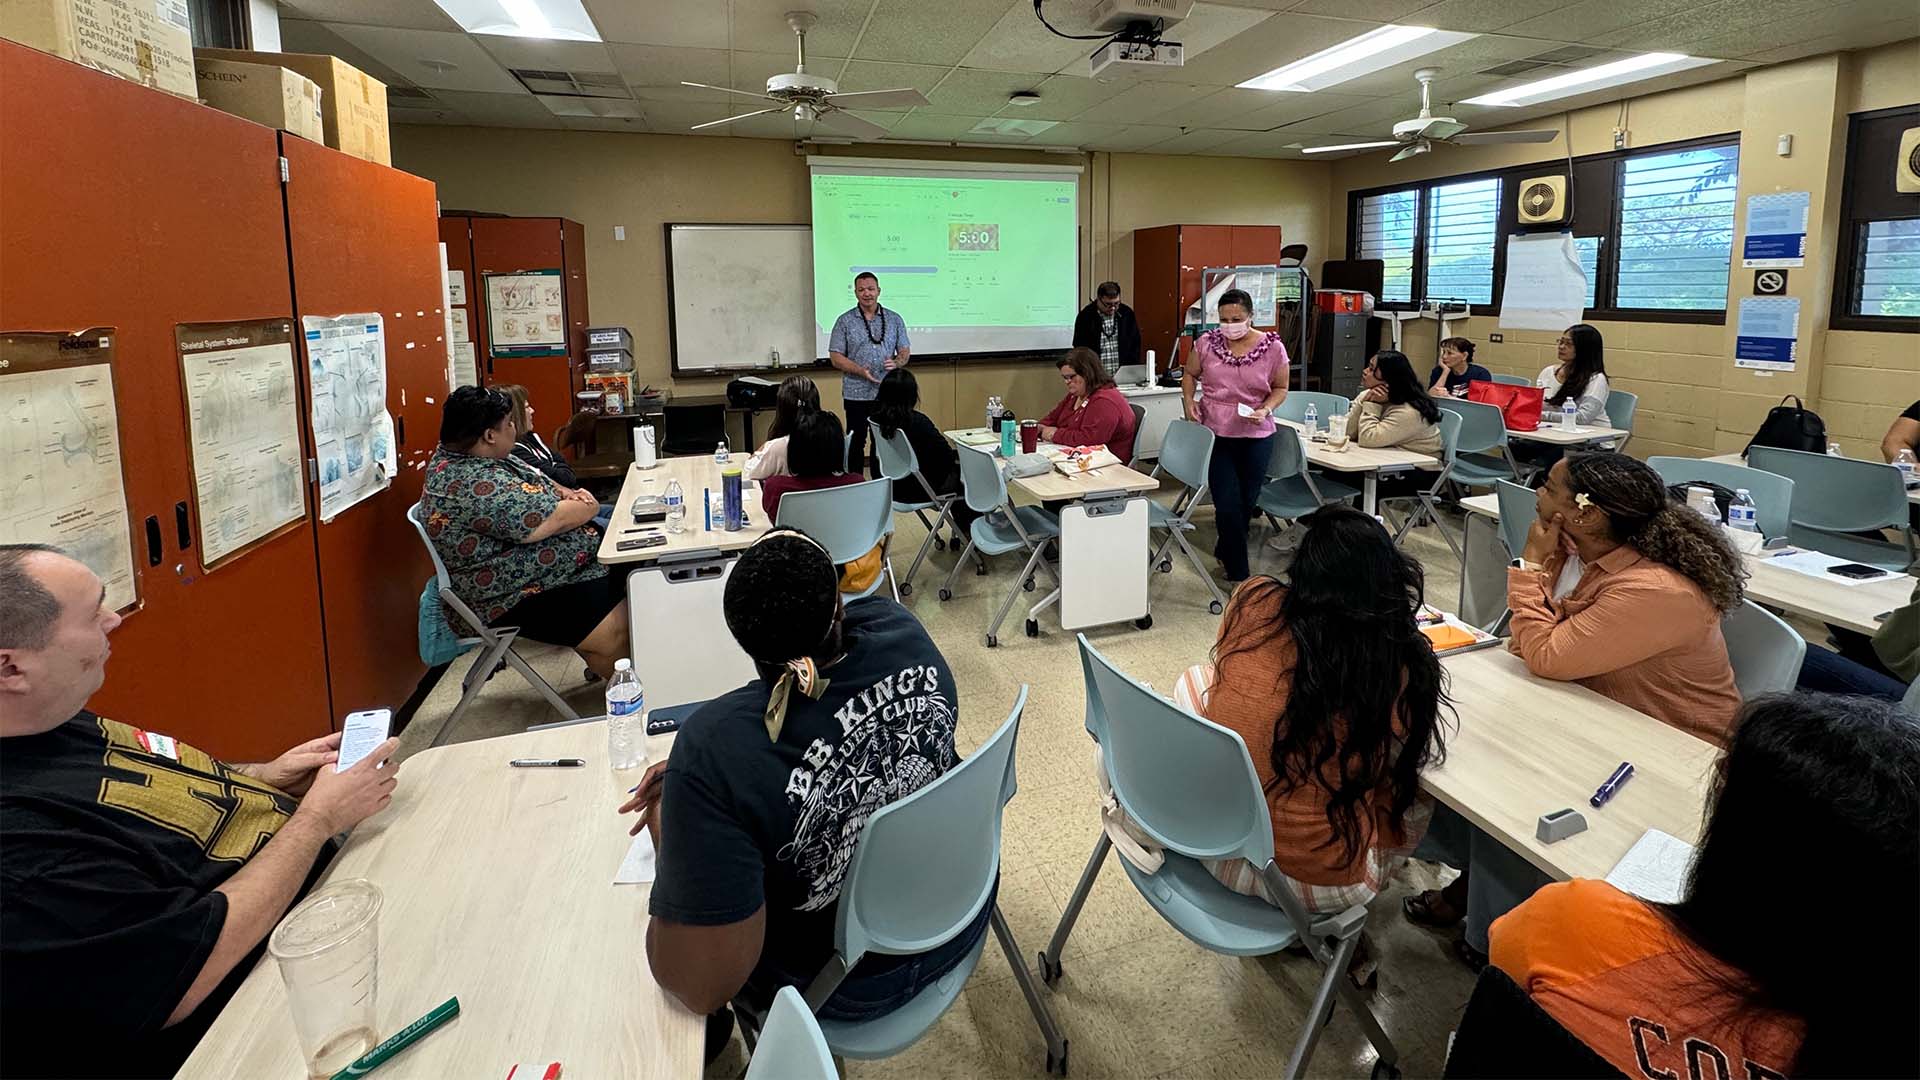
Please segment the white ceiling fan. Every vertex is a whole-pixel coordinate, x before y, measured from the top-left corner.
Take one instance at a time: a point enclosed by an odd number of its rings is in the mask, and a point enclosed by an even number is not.
[[[1430,101],[1430,84],[1441,71],[1435,67],[1415,70],[1414,75],[1421,85],[1421,109],[1418,117],[1397,123],[1392,127],[1394,139],[1404,146],[1389,160],[1394,162],[1430,152],[1435,141],[1454,145],[1477,145],[1551,142],[1560,134],[1555,129],[1538,129],[1473,133],[1467,131],[1467,125],[1449,117],[1433,116]]]
[[[915,107],[929,103],[920,91],[910,88],[840,93],[834,80],[806,71],[805,35],[818,19],[812,12],[786,12],[786,20],[798,38],[796,71],[769,77],[764,94],[684,81],[682,85],[775,102],[777,106],[696,125],[690,130],[700,130],[758,116],[791,110],[796,121],[814,121],[839,133],[863,139],[876,139],[887,135],[888,129],[845,111],[852,108],[885,110]]]

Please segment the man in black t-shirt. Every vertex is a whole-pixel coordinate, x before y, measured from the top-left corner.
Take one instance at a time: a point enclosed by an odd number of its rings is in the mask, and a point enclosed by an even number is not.
[[[307,884],[331,838],[379,810],[390,799],[396,767],[380,768],[398,743],[391,739],[346,772],[336,772],[338,734],[301,744],[269,763],[233,765],[158,733],[97,716],[82,707],[103,682],[109,634],[119,623],[99,579],[82,563],[43,545],[0,545],[0,1076],[172,1076],[251,967],[267,935]]]
[[[1885,461],[1893,463],[1902,449],[1920,456],[1920,401],[1915,401],[1894,420],[1883,438],[1881,448]]]
[[[714,1016],[738,995],[763,1010],[781,985],[807,986],[833,953],[837,902],[860,833],[872,813],[919,790],[956,765],[957,690],[949,666],[917,620],[895,601],[874,597],[840,604],[835,567],[822,546],[795,529],[773,531],[742,555],[726,583],[723,604],[730,632],[762,671],[760,679],[705,704],[684,723],[668,761],[653,766],[624,810],[639,810],[659,852],[647,941],[651,968],[660,985],[693,1010]],[[989,904],[969,931],[927,955],[865,957],[818,1012],[824,1018],[858,1021],[894,1010],[970,955],[986,929]]]

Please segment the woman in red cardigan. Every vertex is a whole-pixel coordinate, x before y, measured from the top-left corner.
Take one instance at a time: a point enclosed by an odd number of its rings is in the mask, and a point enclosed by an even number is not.
[[[1131,460],[1135,433],[1135,424],[1131,407],[1101,363],[1097,354],[1087,348],[1074,348],[1058,365],[1068,393],[1040,422],[1040,433],[1043,440],[1065,446],[1105,445],[1123,464]]]

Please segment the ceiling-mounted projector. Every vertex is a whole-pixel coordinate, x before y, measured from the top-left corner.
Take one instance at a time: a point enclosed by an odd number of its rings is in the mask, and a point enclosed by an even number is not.
[[[1100,0],[1090,14],[1091,27],[1096,31],[1119,33],[1135,23],[1155,24],[1157,30],[1164,32],[1189,17],[1194,6],[1194,0]]]

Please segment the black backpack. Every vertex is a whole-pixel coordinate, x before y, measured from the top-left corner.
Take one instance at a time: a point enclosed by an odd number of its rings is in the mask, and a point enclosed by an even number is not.
[[[1818,414],[1804,408],[1800,398],[1794,395],[1788,395],[1772,409],[1746,447],[1747,452],[1755,446],[1768,447],[1822,454],[1827,451],[1827,437],[1824,422]]]

